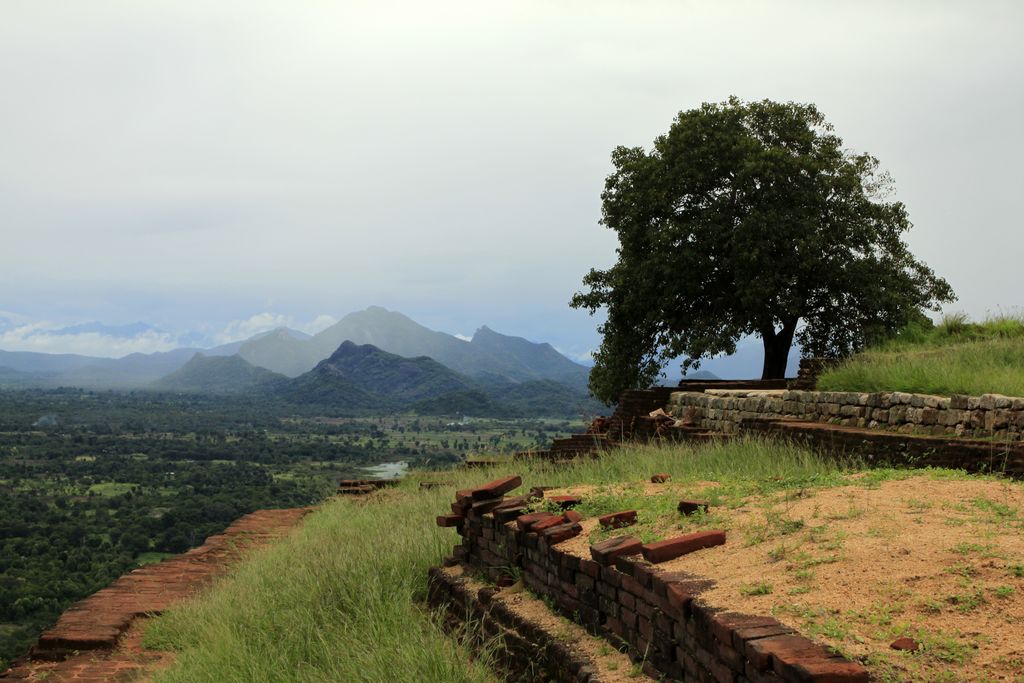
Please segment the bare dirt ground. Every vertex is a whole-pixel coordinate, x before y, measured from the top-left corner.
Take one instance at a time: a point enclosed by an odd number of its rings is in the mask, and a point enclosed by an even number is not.
[[[701,596],[709,604],[755,615],[772,615],[813,638],[865,663],[879,681],[1024,681],[1024,483],[953,475],[921,475],[877,481],[868,474],[850,476],[844,485],[783,491],[743,499],[712,510],[707,521],[728,531],[728,543],[658,565],[668,571],[684,571],[714,580],[717,585]],[[584,534],[559,546],[582,556],[589,556],[590,537],[598,536],[596,519],[584,519]],[[642,493],[653,501],[659,497],[702,492],[698,486],[656,488],[645,483]],[[894,651],[889,645],[899,636],[909,636],[920,646],[916,652]],[[685,529],[667,528],[661,520],[659,537],[681,534]],[[552,493],[588,494],[582,487]]]

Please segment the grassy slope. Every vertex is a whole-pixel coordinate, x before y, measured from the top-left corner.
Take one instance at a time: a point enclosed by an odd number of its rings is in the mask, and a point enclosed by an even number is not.
[[[818,389],[829,391],[902,391],[940,395],[998,393],[1015,396],[1024,396],[1024,318],[1007,317],[993,318],[981,323],[971,323],[961,316],[953,316],[933,328],[911,327],[896,338],[883,345],[856,355],[838,367],[823,374],[818,383]]]
[[[454,530],[436,528],[432,517],[446,511],[454,490],[513,472],[523,475],[525,485],[602,484],[646,479],[654,472],[671,472],[675,481],[717,480],[752,491],[813,485],[835,479],[840,466],[818,460],[808,452],[787,446],[747,440],[703,447],[621,449],[598,459],[555,469],[539,463],[510,465],[499,470],[463,470],[425,475],[448,482],[438,489],[419,491],[417,476],[406,480],[399,489],[383,493],[376,504],[341,499],[326,503],[298,532],[275,546],[262,550],[200,598],[174,609],[155,621],[146,637],[149,645],[179,650],[175,666],[158,677],[157,681],[491,681],[485,662],[471,659],[468,649],[445,637],[422,607],[427,567],[437,564],[457,540]]]

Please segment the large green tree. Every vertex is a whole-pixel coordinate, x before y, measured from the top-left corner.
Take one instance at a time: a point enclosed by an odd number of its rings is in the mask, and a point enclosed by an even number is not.
[[[891,200],[892,181],[873,156],[849,152],[815,105],[767,101],[746,102],[734,98],[679,113],[668,133],[657,138],[651,151],[638,147],[618,147],[611,153],[615,171],[605,180],[601,223],[619,235],[618,261],[608,270],[591,270],[582,280],[587,290],[572,297],[571,306],[608,313],[589,384],[596,397],[612,403],[623,389],[650,385],[672,358],[684,357],[684,372],[710,357],[735,352],[737,342],[746,335],[759,335],[764,347],[763,379],[784,377],[790,348],[796,340],[807,355],[837,357],[859,349],[869,340],[901,328],[911,317],[955,298],[949,284],[911,254],[900,236],[911,227],[904,204]]]

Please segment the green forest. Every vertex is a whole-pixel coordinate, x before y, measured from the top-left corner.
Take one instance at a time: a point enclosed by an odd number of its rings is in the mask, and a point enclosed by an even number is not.
[[[505,420],[439,416],[393,415],[360,418],[285,413],[253,399],[72,390],[0,391],[0,670],[27,648],[72,603],[100,589],[131,568],[199,545],[242,515],[260,508],[298,506],[316,503],[331,494],[340,478],[368,476],[363,467],[401,460],[416,468],[444,468],[477,454],[508,452],[538,447],[580,426],[566,419]]]

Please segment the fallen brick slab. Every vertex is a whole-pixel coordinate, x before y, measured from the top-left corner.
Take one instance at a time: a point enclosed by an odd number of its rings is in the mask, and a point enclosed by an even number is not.
[[[556,495],[554,496],[548,496],[545,500],[555,503],[564,509],[567,509],[575,506],[581,503],[582,501],[581,497],[572,495]]]
[[[492,481],[485,484],[472,490],[471,496],[474,501],[496,498],[522,485],[522,480],[520,476],[514,475]]]
[[[642,547],[642,542],[637,538],[633,536],[619,536],[591,545],[590,551],[592,559],[602,565],[609,565],[616,557],[633,555],[641,553]]]
[[[567,523],[569,521],[561,514],[552,514],[550,517],[542,519],[531,524],[531,531],[539,533],[549,528]]]
[[[559,517],[561,516],[554,513],[546,511],[541,511],[520,515],[516,520],[516,524],[519,529],[525,531],[530,530],[533,524],[553,517]]]
[[[869,683],[868,673],[862,665],[833,654],[826,648],[798,634],[789,634],[749,640],[744,643],[744,652],[749,660],[758,671],[771,671],[786,681],[826,683]]]
[[[337,493],[341,495],[368,495],[376,491],[376,487],[368,485],[354,485],[350,486],[338,486]]]
[[[664,562],[698,550],[724,544],[726,539],[725,531],[718,530],[693,533],[643,545],[641,551],[644,559],[652,563]]]
[[[582,532],[582,526],[576,522],[569,522],[559,525],[548,527],[539,533],[544,538],[551,544],[555,544],[576,536]]]
[[[921,647],[916,641],[911,638],[903,635],[892,642],[889,647],[894,650],[915,652]]]
[[[633,525],[637,522],[637,510],[627,510],[598,517],[600,525],[604,528],[621,528]]]
[[[679,501],[677,508],[680,513],[686,515],[690,515],[700,511],[704,513],[707,513],[709,506],[706,501],[697,501],[684,499]]]
[[[494,499],[484,499],[479,501],[473,502],[469,509],[469,512],[479,515],[489,512],[500,506],[502,502],[502,498],[496,498]]]
[[[524,503],[518,506],[510,507],[500,506],[491,512],[500,523],[505,523],[513,520],[524,514],[527,507]]]
[[[438,527],[456,527],[463,522],[465,518],[461,515],[453,514],[448,515],[440,515],[436,517],[436,522]]]

